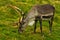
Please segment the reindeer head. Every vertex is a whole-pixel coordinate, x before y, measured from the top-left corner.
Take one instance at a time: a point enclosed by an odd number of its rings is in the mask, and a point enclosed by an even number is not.
[[[7,6],[10,7],[14,9],[18,14],[19,16],[19,20],[18,25],[19,23],[19,29],[18,30],[20,33],[23,32],[25,25],[26,27],[25,15],[23,12],[24,11],[20,11],[22,10],[17,7],[10,4],[10,5]]]
[[[19,33],[22,33],[25,28],[26,24],[27,24],[25,20],[26,18],[24,16],[24,14],[23,14],[20,20],[18,21],[20,21],[19,24],[19,30],[18,28]]]

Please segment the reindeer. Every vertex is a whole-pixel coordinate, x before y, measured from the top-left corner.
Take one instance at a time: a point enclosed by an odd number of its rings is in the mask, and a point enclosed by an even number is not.
[[[29,10],[27,15],[25,16],[26,15],[22,12],[21,11],[18,7],[16,7],[10,6],[16,9],[18,13],[19,12],[20,13],[21,12],[22,17],[21,18],[21,22],[19,18],[19,23],[20,25],[18,30],[20,34],[21,33],[23,32],[25,27],[30,23],[28,22],[35,21],[31,23],[35,23],[34,28],[34,33],[36,33],[36,25],[38,20],[40,23],[40,27],[41,33],[42,35],[42,20],[48,20],[49,22],[49,29],[51,34],[52,30],[52,26],[54,17],[55,10],[55,7],[51,6],[53,5],[47,4],[43,4],[45,5],[35,5]]]

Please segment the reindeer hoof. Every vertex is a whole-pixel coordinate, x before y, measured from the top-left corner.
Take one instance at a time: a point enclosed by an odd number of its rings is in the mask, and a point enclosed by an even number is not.
[[[51,33],[48,34],[51,35]]]
[[[44,38],[44,35],[41,36]]]

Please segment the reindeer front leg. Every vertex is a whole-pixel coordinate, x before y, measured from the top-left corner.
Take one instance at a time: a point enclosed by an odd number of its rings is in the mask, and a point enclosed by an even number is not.
[[[36,33],[36,25],[38,20],[35,18],[34,30],[34,33]]]

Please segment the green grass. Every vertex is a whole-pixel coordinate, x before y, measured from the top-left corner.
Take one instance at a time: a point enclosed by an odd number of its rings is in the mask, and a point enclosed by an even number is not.
[[[0,0],[0,40],[60,40],[60,3],[58,3],[54,0],[53,1],[55,2],[52,2],[52,0],[51,1],[47,0],[40,0],[42,1],[38,0],[39,1],[35,0],[31,1],[33,0],[28,1],[30,0],[9,0],[11,1],[7,0]],[[33,33],[34,26],[28,26],[22,34],[19,34],[18,31],[18,26],[13,26],[14,24],[13,23],[18,21],[18,16],[17,12],[16,12],[11,8],[6,6],[9,4],[15,5],[16,6],[20,8],[21,10],[22,8],[22,12],[23,11],[27,14],[28,11],[33,5],[38,4],[45,4],[48,3],[54,5],[55,5],[56,10],[54,18],[53,26],[52,30],[53,30],[51,34],[52,35],[49,35],[49,31],[48,22],[44,21],[43,22],[43,29],[44,37],[41,36],[41,33],[39,28],[39,24],[38,22],[37,27],[36,34]]]

